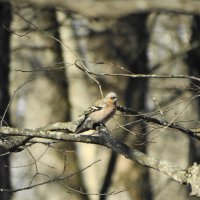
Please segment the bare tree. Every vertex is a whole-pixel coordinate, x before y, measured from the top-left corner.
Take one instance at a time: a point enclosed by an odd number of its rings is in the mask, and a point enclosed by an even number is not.
[[[190,27],[192,23],[198,27],[198,17],[191,18],[192,15],[199,15],[199,3],[195,1],[183,1],[176,0],[173,4],[168,1],[164,2],[139,0],[123,2],[119,0],[102,2],[85,0],[78,3],[70,0],[52,1],[11,0],[13,15],[12,27],[2,25],[3,30],[12,33],[10,87],[7,74],[2,76],[3,85],[10,89],[11,98],[10,102],[8,93],[4,92],[7,99],[2,107],[0,134],[0,146],[3,150],[2,158],[7,158],[3,155],[12,153],[11,165],[13,184],[13,190],[8,185],[0,187],[1,194],[10,194],[17,191],[15,199],[21,199],[20,194],[32,193],[29,198],[47,199],[52,198],[89,199],[166,199],[170,198],[179,199],[192,199],[189,194],[199,197],[199,167],[197,163],[199,159],[198,149],[200,136],[199,131],[199,91],[198,57],[199,37],[198,28]],[[94,126],[93,121],[87,125],[89,130],[79,134],[75,132],[84,119],[77,116],[96,100],[103,97],[107,91],[115,91],[118,95],[118,110],[115,116],[106,126]],[[7,114],[10,108],[12,126],[8,126],[4,121],[10,124]],[[6,67],[10,63],[6,60]]]

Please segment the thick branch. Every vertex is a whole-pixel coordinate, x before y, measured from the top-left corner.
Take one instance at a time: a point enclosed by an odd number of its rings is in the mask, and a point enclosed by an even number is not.
[[[170,0],[161,1],[159,0],[126,0],[126,3],[122,0],[97,1],[85,0],[76,1],[74,0],[0,0],[4,2],[12,2],[17,5],[19,5],[22,3],[27,3],[34,6],[47,8],[50,7],[59,7],[68,11],[72,12],[77,13],[84,16],[94,18],[100,17],[107,18],[117,18],[125,16],[133,13],[156,12],[168,12],[186,14],[191,14],[200,15],[200,2],[196,0],[184,0],[186,1],[178,0],[174,1]]]
[[[86,143],[97,144],[105,146],[112,149],[113,150],[129,159],[137,162],[145,166],[151,167],[160,171],[168,175],[175,180],[182,183],[186,183],[186,180],[184,176],[185,175],[185,171],[181,170],[177,167],[174,167],[168,163],[152,157],[150,157],[143,153],[135,149],[132,149],[125,144],[116,139],[110,134],[108,134],[107,129],[103,127],[104,128],[101,127],[99,131],[100,136],[96,136],[77,134],[69,134],[64,132],[58,131],[49,131],[33,129],[21,129],[9,127],[1,127],[0,132],[2,136],[25,136],[41,138],[58,140],[62,141],[81,142]]]
[[[0,136],[14,136],[24,136],[42,138],[63,141],[79,142],[95,144],[102,145],[109,148],[118,153],[129,159],[138,163],[144,166],[150,167],[159,171],[167,175],[174,180],[182,184],[186,184],[189,183],[193,189],[193,179],[196,185],[199,181],[199,177],[192,178],[191,170],[187,172],[187,171],[183,170],[176,166],[174,166],[165,161],[151,157],[135,149],[131,148],[125,144],[118,140],[108,133],[107,128],[103,127],[98,128],[98,132],[99,136],[85,135],[80,134],[68,133],[57,131],[50,131],[39,129],[20,129],[8,127],[0,127]],[[200,197],[199,193],[195,191],[195,192],[191,193]],[[196,188],[200,187],[195,185],[195,189]],[[69,125],[71,122],[66,123]]]

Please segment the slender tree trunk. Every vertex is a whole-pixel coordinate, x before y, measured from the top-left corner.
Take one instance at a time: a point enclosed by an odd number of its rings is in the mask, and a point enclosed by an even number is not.
[[[115,21],[92,21],[87,22],[80,17],[72,19],[72,24],[75,37],[72,36],[78,53],[78,57],[74,56],[74,61],[79,57],[83,58],[83,65],[95,73],[124,73],[120,68],[122,65],[125,69],[135,73],[147,73],[147,55],[148,34],[146,28],[146,15],[131,15]],[[83,174],[85,182],[90,193],[98,192],[99,193],[107,193],[113,190],[117,191],[125,187],[129,187],[134,188],[118,196],[112,196],[116,199],[125,197],[123,195],[129,195],[131,199],[151,199],[151,195],[150,188],[148,184],[148,170],[137,165],[130,165],[130,163],[114,153],[108,154],[108,150],[97,146],[89,146],[86,144],[78,144],[80,163],[81,167],[85,165],[89,162],[94,161],[101,157],[101,165],[94,166]],[[118,77],[102,77],[94,76],[95,80],[99,82],[105,95],[108,91],[113,91],[117,93],[119,97],[119,103],[128,106],[133,107],[137,110],[144,109],[146,96],[147,81],[141,80],[125,79]],[[75,68],[71,68],[69,74],[72,81],[70,85],[71,89],[71,96],[73,104],[73,113],[76,113],[76,117],[95,101],[101,97],[100,91],[98,85],[93,79]],[[121,132],[115,136],[128,141],[132,144],[135,142],[135,137],[127,136],[129,134],[122,131],[118,131]],[[126,123],[126,120],[122,121],[118,120],[116,115],[114,120],[110,120],[107,126],[111,131],[116,125],[116,121],[122,124]],[[107,199],[106,195],[100,196],[91,196],[92,199]],[[105,64],[96,64],[100,61]],[[81,101],[76,100],[81,96]],[[119,164],[123,162],[123,167]],[[71,45],[72,49],[76,48]],[[140,129],[141,124],[137,127]],[[123,175],[123,179],[119,178]],[[143,149],[145,152],[145,145]],[[128,137],[123,137],[125,135]],[[130,171],[132,172],[130,176]]]
[[[146,26],[147,15],[145,14],[143,15],[131,15],[121,19],[113,26],[110,32],[107,37],[108,49],[110,49],[105,56],[112,62],[116,62],[116,60],[123,66],[131,72],[135,74],[148,74],[147,59],[147,48],[149,39],[148,32]],[[128,162],[122,161],[120,157],[119,159],[113,159],[119,155],[112,153],[108,167],[107,174],[111,174],[110,179],[106,178],[103,186],[102,191],[106,192],[112,184],[116,184],[111,181],[114,175],[117,176],[123,176],[124,178],[120,180],[125,186],[130,187],[135,189],[129,190],[129,195],[134,199],[151,199],[151,188],[149,184],[149,180],[148,169],[138,166],[137,164],[129,166]],[[145,110],[145,105],[147,93],[147,88],[148,80],[130,78],[122,83],[122,80],[120,83],[124,84],[124,92],[120,92],[120,98],[123,98],[125,106],[133,108],[138,111]],[[119,134],[120,139],[125,141],[130,144],[134,146],[138,138],[132,136],[131,134],[124,133],[120,136]],[[132,131],[136,132],[142,130],[142,134],[145,135],[146,129],[144,123],[140,123],[137,125],[127,127]],[[121,162],[123,162],[125,167],[127,164],[126,172],[116,166]],[[144,152],[146,152],[146,146],[144,145],[139,146],[141,147],[135,146],[135,148],[139,148]],[[131,119],[126,118],[122,123],[126,123]],[[141,139],[145,141],[145,137],[141,137]],[[100,199],[106,199],[103,195]],[[110,185],[105,182],[110,181]],[[107,188],[103,187],[107,184]],[[133,117],[131,120],[134,121]]]
[[[9,111],[5,112],[10,100],[9,91],[9,73],[10,51],[10,35],[9,31],[11,19],[11,9],[9,4],[4,3],[0,3],[0,117],[1,125],[5,125],[6,124],[11,125],[10,120]],[[5,153],[6,153],[4,149],[0,149],[0,188],[4,188],[9,189],[11,188],[10,178],[9,159],[9,155],[7,155],[1,156]],[[11,193],[1,192],[0,193],[0,199],[3,200],[9,200],[11,197]]]
[[[200,49],[199,45],[197,47],[188,52],[187,56],[186,61],[187,62],[190,75],[193,76],[199,77],[200,75],[200,66],[199,68],[200,62]],[[191,37],[191,41],[190,42],[192,47],[194,44],[198,44],[200,43],[200,17],[198,16],[194,16],[192,20],[192,27],[191,31],[192,31]],[[190,163],[196,162],[199,163],[200,161],[200,156],[199,151],[200,145],[198,141],[190,139]],[[200,85],[199,81],[192,81],[191,83],[191,87],[194,88],[193,93],[199,93],[199,89]],[[195,114],[199,115],[198,116],[198,120],[200,117],[200,98],[198,98],[196,99],[197,105],[197,109],[195,109],[199,112]],[[199,124],[197,123],[195,128],[199,128]]]
[[[175,60],[170,60],[169,63],[161,62],[171,55],[173,55],[185,48],[188,44],[189,34],[184,35],[188,37],[183,37],[178,31],[181,26],[183,34],[187,30],[190,24],[189,19],[185,16],[179,16],[160,14],[156,18],[152,35],[150,49],[151,54],[150,59],[152,63],[161,63],[154,68],[152,68],[151,74],[188,74],[188,69],[180,56]],[[196,106],[194,102],[190,103],[193,94],[190,90],[185,90],[185,88],[189,88],[190,82],[189,80],[173,79],[151,79],[149,82],[149,111],[158,118],[179,124],[185,127],[192,128],[191,121],[197,119]],[[181,133],[166,129],[163,127],[149,125],[149,130],[148,139],[149,137],[148,151],[149,155],[158,155],[161,159],[166,160],[172,163],[175,163],[183,168],[188,168],[190,157],[189,158],[190,147],[190,138]],[[171,199],[184,200],[193,198],[189,197],[187,189],[183,186],[169,180],[166,176],[159,174],[154,170],[150,170],[153,198],[166,200]],[[170,41],[166,39],[170,37]],[[185,101],[182,99],[189,99]]]

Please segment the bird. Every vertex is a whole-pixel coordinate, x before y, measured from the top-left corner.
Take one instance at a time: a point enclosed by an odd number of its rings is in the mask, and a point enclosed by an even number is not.
[[[116,93],[112,92],[110,92],[105,96],[106,97],[95,102],[93,106],[89,107],[82,115],[79,116],[84,116],[84,120],[83,121],[78,127],[76,131],[76,133],[79,133],[91,129],[89,128],[94,128],[100,125],[105,125],[114,115],[117,109],[117,101],[118,99]],[[92,127],[89,126],[92,124]]]

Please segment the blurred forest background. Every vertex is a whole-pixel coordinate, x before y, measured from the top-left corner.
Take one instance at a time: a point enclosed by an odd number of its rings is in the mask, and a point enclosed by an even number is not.
[[[116,0],[98,1],[94,0],[70,1],[24,0],[0,1],[0,116],[2,117],[8,107],[3,125],[7,125],[20,128],[38,128],[54,122],[65,122],[77,119],[80,114],[98,99],[108,92],[112,91],[118,94],[119,104],[154,117],[178,124],[186,128],[194,128],[199,127],[200,104],[199,99],[199,81],[195,81],[190,77],[199,77],[200,69],[200,5],[199,1],[193,1],[169,0],[162,2],[143,0]],[[189,189],[157,171],[140,165],[129,160],[104,147],[97,145],[77,143],[55,142],[35,139],[31,145],[21,152],[9,154],[0,157],[0,187],[20,191],[16,192],[0,192],[0,200],[60,200],[64,199],[77,200],[161,200],[174,199],[178,200],[197,199],[197,197],[190,197]],[[180,132],[140,120],[133,116],[124,115],[117,112],[114,118],[106,125],[113,135],[125,143],[151,156],[169,161],[183,169],[200,160],[200,146],[198,141]],[[64,181],[58,181],[34,187],[39,183],[64,175],[68,175],[79,172]],[[76,64],[82,67],[86,72],[81,71]],[[30,186],[34,186],[29,189],[22,189]],[[134,74],[135,78],[127,76]],[[0,149],[2,155],[6,152]],[[151,75],[146,77],[141,75]]]

